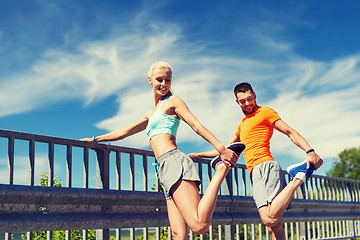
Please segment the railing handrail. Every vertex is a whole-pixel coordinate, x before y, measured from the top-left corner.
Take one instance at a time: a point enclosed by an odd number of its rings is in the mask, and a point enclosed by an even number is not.
[[[55,144],[64,145],[71,145],[77,147],[89,147],[93,149],[107,149],[111,151],[116,151],[120,152],[140,154],[150,156],[154,156],[153,152],[149,150],[146,150],[129,147],[125,147],[116,145],[99,143],[95,144],[91,144],[78,140],[63,138],[37,134],[20,132],[10,130],[0,129],[0,137],[11,138],[23,140],[29,140],[27,141],[33,140],[37,142],[49,143],[50,142]],[[313,173],[312,177],[320,177],[324,179],[349,182],[356,183],[360,183],[360,180],[357,180],[344,178],[325,176],[314,174]],[[200,163],[208,163],[210,159],[194,159]],[[243,164],[237,163],[236,166],[239,167],[244,168],[247,167]]]
[[[56,137],[43,135],[28,133],[0,129],[0,137],[8,138],[12,138],[21,140],[25,140],[29,141],[33,140],[37,142],[48,143],[52,143],[60,145],[65,145],[63,146],[70,145],[76,147],[89,147],[93,149],[106,149],[114,151],[129,153],[141,154],[149,156],[154,156],[152,151],[134,148],[128,147],[124,147],[115,145],[98,143],[96,144],[90,144],[80,140],[69,139],[65,138]]]

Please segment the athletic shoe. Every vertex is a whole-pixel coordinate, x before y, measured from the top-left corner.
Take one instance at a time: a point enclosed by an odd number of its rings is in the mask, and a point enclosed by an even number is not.
[[[245,145],[243,143],[239,142],[235,142],[235,143],[230,144],[227,148],[233,151],[239,156],[244,149],[245,149]],[[220,155],[215,157],[211,160],[210,164],[212,167],[213,168],[216,170],[218,165],[223,164],[225,164],[220,157]]]
[[[310,178],[313,173],[315,169],[314,165],[312,164],[311,163],[309,169],[305,168],[307,167],[307,163],[305,159],[304,161],[299,163],[295,164],[292,165],[287,168],[287,171],[292,178],[297,178],[303,181],[305,181],[309,178]]]

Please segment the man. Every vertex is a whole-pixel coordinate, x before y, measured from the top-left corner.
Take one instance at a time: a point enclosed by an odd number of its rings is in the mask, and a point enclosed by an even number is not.
[[[257,206],[262,221],[267,227],[273,239],[285,239],[285,235],[282,222],[282,217],[290,202],[297,188],[312,175],[313,171],[322,165],[322,160],[299,133],[287,125],[274,110],[266,106],[258,106],[256,102],[256,95],[249,83],[241,83],[234,88],[234,92],[237,102],[245,115],[238,127],[233,138],[229,142],[229,144],[242,141],[246,147],[243,154],[247,168],[250,172],[253,197]],[[306,152],[306,160],[301,163],[290,166],[287,170],[293,178],[286,186],[285,176],[278,163],[275,161],[270,152],[270,140],[275,129],[288,136],[294,144]],[[211,151],[207,152],[189,154],[193,157],[201,158],[208,157],[213,157],[217,155],[217,151]],[[219,164],[213,162],[211,166],[216,166]]]

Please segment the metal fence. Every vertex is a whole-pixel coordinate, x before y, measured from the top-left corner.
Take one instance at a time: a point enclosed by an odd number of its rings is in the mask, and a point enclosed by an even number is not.
[[[158,239],[171,238],[164,197],[160,190],[158,181],[154,176],[155,157],[151,151],[101,144],[90,145],[80,141],[4,130],[0,130],[0,153],[7,157],[0,157],[0,161],[7,161],[6,181],[0,183],[0,236],[8,240],[14,234],[25,233],[27,239],[33,239],[34,232],[45,231],[48,239],[53,239],[53,232],[65,229],[65,239],[71,239],[71,230],[81,230],[83,239],[88,239],[87,234],[90,230],[96,229],[96,239],[108,239],[113,235],[112,239]],[[283,218],[287,239],[355,239],[360,233],[360,204],[359,195],[360,181],[313,175],[296,193],[292,203],[293,208],[287,211]],[[190,239],[270,239],[269,233],[262,223],[250,194],[248,173],[244,165],[238,163],[227,176],[221,190],[213,217],[212,225],[207,233],[197,236],[190,231]],[[60,188],[54,187],[53,181],[48,181],[48,188],[35,183],[37,178],[37,160],[45,154],[46,160],[48,179],[55,179],[60,161],[65,167],[64,175],[66,183]],[[207,160],[194,159],[203,183],[200,191],[201,195],[214,174]],[[23,154],[29,165],[28,170],[27,184],[17,184],[17,174],[16,163],[20,158],[24,162]],[[80,185],[77,179],[82,179]]]

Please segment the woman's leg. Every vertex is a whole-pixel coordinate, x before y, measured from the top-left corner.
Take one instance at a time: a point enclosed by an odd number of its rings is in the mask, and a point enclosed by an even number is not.
[[[188,232],[187,226],[183,218],[177,208],[173,200],[171,199],[167,199],[166,204],[167,202],[167,208],[170,225],[173,239],[176,240],[188,240],[189,237]]]
[[[230,169],[224,165],[220,165],[217,169],[204,194],[200,201],[198,190],[195,182],[186,180],[180,180],[173,186],[171,190],[174,202],[176,206],[186,223],[191,229],[195,234],[200,234],[205,233],[208,229],[210,225],[213,213],[215,208],[218,195],[222,183],[226,175]]]

